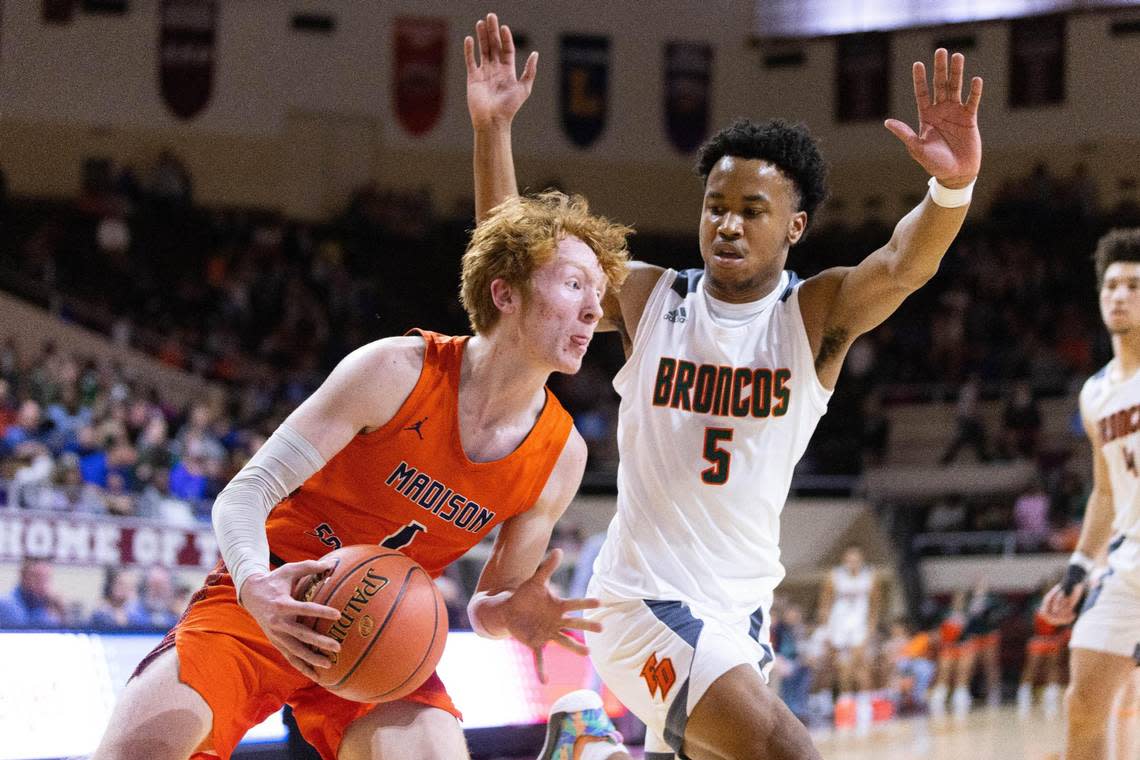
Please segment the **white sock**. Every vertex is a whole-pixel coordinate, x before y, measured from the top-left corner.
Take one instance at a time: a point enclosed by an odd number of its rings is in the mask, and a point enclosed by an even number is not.
[[[582,749],[580,760],[606,760],[616,753],[628,753],[628,749],[621,743],[615,745],[607,741],[601,741],[588,743]]]

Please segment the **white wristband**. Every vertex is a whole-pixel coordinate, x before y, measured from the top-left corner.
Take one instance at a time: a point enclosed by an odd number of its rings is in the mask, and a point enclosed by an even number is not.
[[[1069,562],[1070,565],[1077,565],[1081,567],[1087,572],[1091,572],[1095,565],[1094,560],[1083,553],[1079,551],[1075,551],[1071,556]]]
[[[939,183],[935,177],[931,177],[928,183],[930,199],[936,204],[945,208],[956,208],[968,205],[971,201],[976,178],[967,185],[961,188],[948,188]]]

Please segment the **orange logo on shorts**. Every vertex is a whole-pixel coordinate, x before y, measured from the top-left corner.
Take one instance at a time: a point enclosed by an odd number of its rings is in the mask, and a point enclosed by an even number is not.
[[[655,653],[650,655],[639,675],[646,680],[651,698],[660,689],[661,700],[665,700],[676,680],[676,673],[670,658],[666,657],[659,661]]]

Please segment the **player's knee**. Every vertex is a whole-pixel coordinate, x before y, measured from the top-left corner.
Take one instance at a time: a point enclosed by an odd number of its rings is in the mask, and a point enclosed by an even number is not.
[[[1092,733],[1103,731],[1109,705],[1103,700],[1103,692],[1097,688],[1095,684],[1081,683],[1075,680],[1067,688],[1065,694],[1065,708],[1070,730],[1079,733]]]
[[[212,724],[212,716],[209,707],[198,693],[178,680],[178,662],[172,650],[155,660],[136,678],[129,682],[113,713],[106,732],[92,760],[184,760],[200,747],[208,737]]]

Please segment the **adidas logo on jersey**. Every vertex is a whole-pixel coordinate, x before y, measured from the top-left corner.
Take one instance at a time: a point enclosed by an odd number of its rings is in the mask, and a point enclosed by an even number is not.
[[[686,308],[683,305],[675,309],[668,312],[663,316],[665,320],[675,323],[684,323],[687,318]]]

